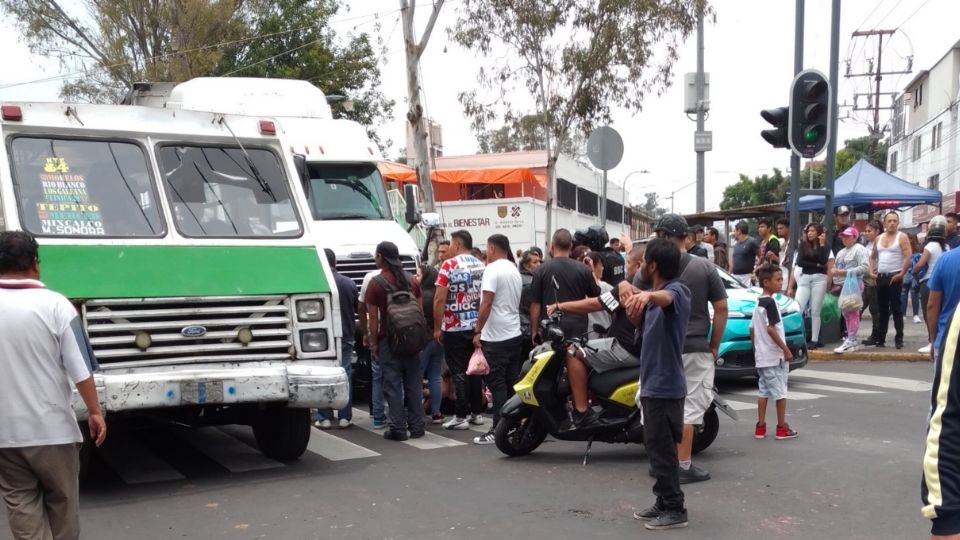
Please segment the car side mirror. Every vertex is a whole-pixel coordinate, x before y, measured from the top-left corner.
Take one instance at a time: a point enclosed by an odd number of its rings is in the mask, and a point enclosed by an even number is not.
[[[424,213],[420,216],[421,218],[421,222],[424,226],[429,227],[437,227],[441,225],[440,213]]]
[[[410,225],[415,225],[421,222],[421,217],[418,206],[419,195],[417,186],[412,184],[404,184],[404,195],[406,208],[405,211],[405,220]]]

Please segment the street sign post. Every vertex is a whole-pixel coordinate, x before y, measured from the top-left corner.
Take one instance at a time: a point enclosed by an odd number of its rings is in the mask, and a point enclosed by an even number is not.
[[[607,171],[616,167],[622,159],[624,148],[622,138],[616,130],[609,126],[601,126],[592,132],[587,142],[587,154],[590,161],[594,166],[603,171],[603,177],[599,209],[600,225],[606,227],[607,191]]]

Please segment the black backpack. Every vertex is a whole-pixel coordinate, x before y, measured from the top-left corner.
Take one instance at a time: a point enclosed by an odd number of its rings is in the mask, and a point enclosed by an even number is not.
[[[375,279],[385,291],[387,300],[385,321],[383,321],[389,346],[392,352],[399,355],[409,356],[418,354],[432,337],[420,304],[413,292],[409,290],[400,290],[380,274]]]

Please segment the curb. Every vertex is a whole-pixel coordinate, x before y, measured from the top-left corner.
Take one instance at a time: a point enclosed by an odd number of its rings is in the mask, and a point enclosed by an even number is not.
[[[809,361],[863,361],[880,362],[887,361],[910,362],[930,362],[932,358],[927,354],[912,352],[865,352],[861,350],[848,353],[835,353],[831,350],[816,350],[808,352]]]

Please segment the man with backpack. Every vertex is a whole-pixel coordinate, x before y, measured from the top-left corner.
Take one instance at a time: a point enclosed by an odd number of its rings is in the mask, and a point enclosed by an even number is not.
[[[383,435],[385,439],[399,441],[407,440],[408,436],[414,438],[424,437],[425,431],[422,398],[422,375],[418,356],[429,338],[429,330],[420,304],[421,290],[417,279],[403,270],[397,246],[391,242],[380,242],[376,249],[375,264],[381,271],[369,284],[364,301],[367,305],[371,332],[377,339],[371,340],[370,347],[371,353],[378,357],[382,372],[384,393],[388,406],[388,428]]]

